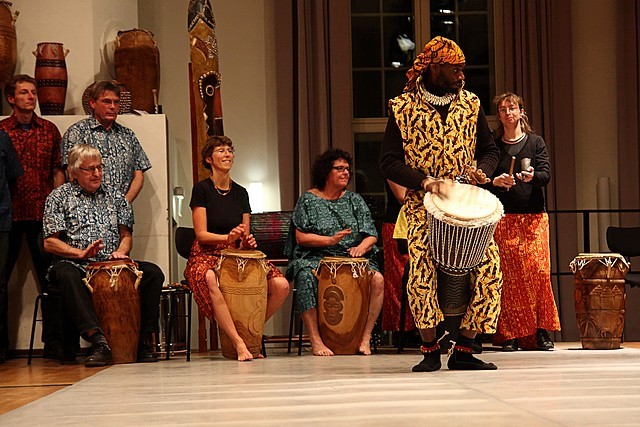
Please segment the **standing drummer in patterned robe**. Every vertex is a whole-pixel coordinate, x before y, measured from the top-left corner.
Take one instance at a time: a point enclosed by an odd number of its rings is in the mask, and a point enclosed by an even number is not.
[[[441,369],[440,352],[435,328],[444,318],[437,299],[437,271],[427,240],[429,230],[423,200],[426,192],[446,194],[448,179],[465,176],[471,184],[485,184],[497,165],[499,154],[478,97],[464,88],[465,57],[457,43],[439,36],[431,40],[417,57],[407,74],[408,80],[403,93],[389,101],[389,119],[383,141],[380,163],[382,174],[388,179],[407,188],[404,205],[408,226],[408,244],[410,259],[408,290],[409,305],[423,341],[421,348],[423,360],[412,369],[416,372],[429,372]],[[448,368],[454,370],[497,370],[494,364],[484,362],[472,355],[472,343],[477,333],[495,333],[500,307],[500,295],[502,284],[498,248],[492,239],[480,265],[471,271],[470,301],[461,322],[459,336],[448,361]]]

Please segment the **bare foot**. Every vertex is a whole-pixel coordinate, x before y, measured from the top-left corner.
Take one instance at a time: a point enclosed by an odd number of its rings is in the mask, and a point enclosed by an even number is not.
[[[371,337],[369,334],[368,336],[364,336],[359,346],[358,350],[358,354],[361,355],[371,355],[371,351],[370,346]]]
[[[326,347],[322,341],[318,341],[320,342],[311,342],[312,351],[315,356],[332,356],[335,354],[327,347]]]
[[[251,361],[253,358],[252,354],[247,348],[244,342],[242,341],[238,343],[237,343],[235,348],[238,356],[237,360],[240,361]]]

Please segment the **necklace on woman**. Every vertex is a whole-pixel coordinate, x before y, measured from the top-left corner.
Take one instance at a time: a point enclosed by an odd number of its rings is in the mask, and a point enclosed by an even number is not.
[[[214,187],[217,193],[222,196],[226,196],[231,190],[232,186],[232,181],[230,181],[229,184],[229,188],[225,190],[221,189],[214,183]]]
[[[526,133],[523,133],[522,135],[516,138],[512,139],[506,138],[503,136],[502,140],[506,143],[513,144],[519,143],[521,141],[526,137]]]

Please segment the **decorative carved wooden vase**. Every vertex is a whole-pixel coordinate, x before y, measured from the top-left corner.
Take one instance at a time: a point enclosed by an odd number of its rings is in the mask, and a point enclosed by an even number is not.
[[[15,22],[19,14],[17,10],[14,14],[11,9],[12,3],[8,1],[0,1],[0,83],[2,85],[11,79],[15,70],[17,58],[17,43],[15,27]]]
[[[159,52],[154,35],[149,31],[138,29],[119,31],[115,42],[114,63],[116,78],[119,82],[123,83],[131,93],[132,108],[152,113],[156,112],[157,99],[154,99],[154,90],[157,95],[160,82],[160,67]]]
[[[34,76],[37,82],[37,90],[40,109],[42,115],[60,115],[64,114],[64,110],[67,87],[67,78],[68,78],[65,58],[70,51],[64,48],[62,43],[52,42],[44,42],[38,44],[36,50],[32,52],[36,58],[36,63]]]

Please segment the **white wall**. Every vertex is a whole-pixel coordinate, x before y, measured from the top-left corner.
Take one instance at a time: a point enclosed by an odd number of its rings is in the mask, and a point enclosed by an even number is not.
[[[617,74],[615,70],[617,45],[615,30],[618,24],[616,19],[617,9],[616,2],[604,0],[573,0],[572,5],[572,14],[573,26],[572,31],[573,75],[566,78],[573,78],[574,91],[575,159],[577,190],[577,209],[607,208],[607,206],[598,206],[596,188],[599,177],[609,177],[610,181],[609,203],[611,208],[617,208],[618,193],[617,130]],[[598,235],[598,225],[595,221],[592,225],[592,236]],[[600,221],[607,222],[609,214],[600,214]],[[593,251],[607,251],[606,247],[595,247],[591,246]],[[598,239],[591,239],[594,244]]]

